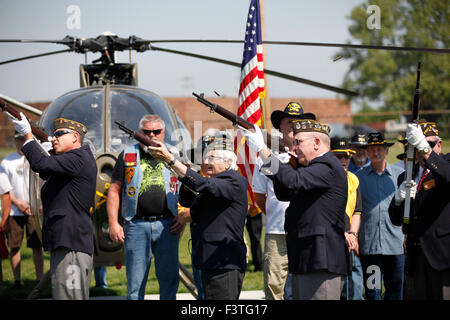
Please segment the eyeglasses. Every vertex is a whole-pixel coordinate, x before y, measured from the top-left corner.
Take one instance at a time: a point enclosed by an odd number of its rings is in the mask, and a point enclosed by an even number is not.
[[[53,133],[53,136],[57,138],[61,137],[63,135],[70,133],[74,133],[74,131],[64,130],[60,130],[62,131],[57,131]]]
[[[151,134],[152,132],[155,136],[156,135],[162,134],[160,133],[164,130],[163,129],[159,129],[151,130],[142,129],[143,133],[147,135]]]
[[[220,162],[225,160],[225,158],[221,157],[219,157],[210,155],[206,157],[205,156],[205,160],[206,160],[210,163],[215,163]]]

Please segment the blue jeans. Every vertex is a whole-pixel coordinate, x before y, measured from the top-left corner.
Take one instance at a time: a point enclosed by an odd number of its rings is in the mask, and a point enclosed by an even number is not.
[[[352,272],[352,281],[353,289],[352,300],[363,300],[363,274],[362,267],[360,259],[354,252],[355,251],[351,251],[353,261]]]
[[[285,283],[284,292],[284,300],[293,300],[292,285],[292,274],[290,273],[289,272]]]
[[[107,288],[107,271],[106,266],[97,266],[99,267],[94,267],[95,287],[96,288]]]
[[[156,276],[159,282],[160,294],[160,300],[175,300],[179,282],[178,249],[180,236],[170,233],[170,227],[172,223],[172,218],[152,222],[140,220],[128,221],[124,223],[125,242],[124,246],[125,250],[127,285],[127,300],[143,300],[145,295],[145,289],[151,264],[152,253],[154,255]]]
[[[404,266],[404,254],[400,255],[361,255],[360,257],[363,269],[365,296],[367,300],[381,300],[382,286],[382,282],[384,282],[385,290],[384,300],[403,300]]]
[[[195,267],[193,263],[193,254],[191,254],[191,262],[193,273],[194,281],[197,289],[198,297],[197,295],[197,300],[205,300],[205,295],[201,278],[201,270],[196,268]]]

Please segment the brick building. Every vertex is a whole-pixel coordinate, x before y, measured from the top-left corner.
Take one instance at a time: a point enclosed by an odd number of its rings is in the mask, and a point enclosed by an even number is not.
[[[311,112],[315,113],[319,121],[327,123],[341,123],[351,125],[352,121],[350,108],[350,104],[344,100],[316,98],[270,98],[271,109],[268,113],[269,120],[271,112],[275,110],[283,110],[286,105],[291,101],[300,101],[306,112]],[[217,114],[211,113],[207,107],[200,103],[193,97],[164,97],[169,104],[173,106],[179,116],[185,124],[192,137],[194,134],[194,121],[202,121],[202,133],[209,128],[213,128],[221,130],[231,129],[233,127],[230,122]],[[0,148],[9,147],[14,147],[13,138],[14,128],[4,113],[0,113]],[[237,111],[237,98],[220,97],[208,98],[208,99],[233,112]],[[38,109],[43,110],[50,104],[47,102],[40,102],[36,103],[26,103]],[[32,119],[37,121],[39,117],[26,113]]]

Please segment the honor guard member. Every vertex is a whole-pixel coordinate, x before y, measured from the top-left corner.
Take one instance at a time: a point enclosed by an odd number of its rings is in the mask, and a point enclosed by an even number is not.
[[[96,184],[97,168],[95,159],[89,147],[83,144],[83,139],[88,129],[82,124],[69,119],[59,118],[54,120],[54,130],[52,140],[52,145],[55,155],[47,156],[42,153],[37,141],[32,138],[31,128],[25,116],[21,113],[21,120],[11,119],[17,131],[25,136],[25,140],[22,150],[30,165],[32,170],[40,175],[45,182],[41,190],[41,195],[43,211],[43,224],[42,235],[44,250],[50,252],[50,268],[52,287],[52,295],[54,299],[88,299],[93,264],[94,242],[93,224],[90,215],[90,209],[94,203]]]
[[[204,161],[205,177],[189,168],[173,157],[162,144],[156,147],[149,147],[151,154],[167,163],[178,175],[183,184],[180,191],[180,204],[185,207],[189,207],[193,223],[192,228],[193,263],[196,268],[201,270],[202,282],[206,300],[235,300],[239,299],[246,268],[246,247],[244,241],[244,229],[248,206],[247,189],[247,180],[237,172],[236,156],[233,150],[233,143],[231,139],[216,138],[206,148]]]
[[[400,228],[392,224],[389,218],[389,205],[394,196],[397,189],[397,178],[404,170],[397,166],[389,164],[386,159],[390,148],[394,143],[387,142],[382,132],[368,133],[368,141],[367,152],[372,164],[355,173],[359,179],[362,198],[362,210],[359,236],[360,258],[363,270],[365,294],[366,300],[382,300],[382,282],[385,288],[384,300],[402,300],[403,292],[404,254],[403,245],[404,237]]]
[[[450,300],[450,203],[449,199],[450,181],[450,154],[442,154],[442,143],[436,123],[423,120],[416,124],[408,124],[406,138],[417,150],[416,157],[423,168],[424,172],[416,186],[412,182],[411,195],[411,210],[408,224],[403,224],[403,229],[406,235],[406,286],[405,299],[429,299]],[[397,225],[401,225],[403,221],[404,209],[404,202],[406,190],[405,174],[401,174],[398,179],[400,187],[395,197],[395,201],[391,201],[390,214],[392,222]]]
[[[260,171],[263,161],[258,157],[257,162],[254,168],[252,186],[256,202],[266,216],[266,233],[264,243],[264,257],[263,272],[265,300],[280,300],[292,298],[292,288],[291,281],[292,277],[288,275],[288,262],[286,242],[286,235],[284,230],[285,212],[289,205],[289,201],[281,201],[276,198],[272,180]],[[304,113],[303,107],[297,102],[289,102],[283,111],[279,110],[275,110],[271,115],[271,120],[273,127],[281,132],[283,136],[283,142],[289,152],[293,154],[293,143],[294,137],[292,120],[297,119],[315,119],[315,115],[311,113]],[[275,151],[275,156],[281,159],[286,159],[285,162],[289,161],[290,156],[288,152],[279,153]]]
[[[293,275],[293,298],[304,300],[316,299],[327,300],[339,300],[343,284],[343,278],[349,271],[348,259],[349,253],[344,237],[345,227],[345,210],[347,202],[348,189],[347,176],[345,170],[330,150],[329,126],[311,119],[307,120],[293,120],[294,140],[293,150],[297,156],[298,167],[294,168],[291,164],[278,163],[278,172],[265,170],[266,174],[273,180],[275,193],[278,199],[282,201],[291,201],[286,211],[285,224],[289,270]],[[255,126],[255,132],[244,131],[250,148],[259,153],[265,163],[278,161],[265,145],[262,133],[259,127]]]
[[[355,133],[351,138],[350,144],[350,148],[355,152],[350,160],[347,170],[353,173],[356,173],[364,167],[370,166],[370,160],[367,155],[367,138],[366,134],[360,133]]]

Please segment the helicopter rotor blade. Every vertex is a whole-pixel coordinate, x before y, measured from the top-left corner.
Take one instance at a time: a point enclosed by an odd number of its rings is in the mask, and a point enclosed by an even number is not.
[[[0,39],[0,43],[56,43],[60,41],[61,40],[43,40],[25,39]]]
[[[66,50],[62,50],[50,52],[34,55],[18,58],[10,60],[2,61],[1,60],[0,65],[26,60],[40,57],[58,54],[61,53],[70,52],[75,51],[72,49],[64,49]]]
[[[362,45],[343,43],[330,43],[308,42],[277,41],[263,41],[263,44],[276,45],[283,45],[306,46],[331,47],[345,48],[364,49],[382,50],[405,51],[429,52],[442,53],[450,53],[450,49],[444,48],[417,47],[397,46],[366,45]],[[150,43],[232,43],[241,44],[245,42],[242,40],[230,40],[188,39],[181,39],[179,40],[176,39],[172,40],[146,40],[146,42]]]
[[[356,96],[359,94],[356,92],[344,89],[306,79],[283,73],[267,69],[263,70],[266,74],[282,78],[289,80],[294,81],[328,90],[339,93],[351,96]],[[236,67],[241,68],[241,64],[236,62],[231,61],[198,54],[175,50],[164,48],[152,46],[151,47],[152,50],[161,51],[176,54],[188,56],[220,63],[230,65]]]

